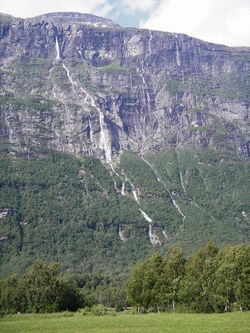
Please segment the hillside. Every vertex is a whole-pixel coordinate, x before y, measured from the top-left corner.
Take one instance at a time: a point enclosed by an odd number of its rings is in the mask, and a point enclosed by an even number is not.
[[[249,170],[250,142],[249,138],[250,48],[231,48],[204,42],[185,35],[120,27],[109,20],[90,15],[74,13],[53,13],[25,20],[0,14],[0,138],[1,142],[0,179],[0,220],[1,274],[23,270],[36,258],[59,261],[66,272],[102,272],[109,275],[126,276],[132,264],[158,250],[163,252],[172,245],[181,245],[187,255],[210,239],[222,244],[249,242],[250,235],[249,204]]]

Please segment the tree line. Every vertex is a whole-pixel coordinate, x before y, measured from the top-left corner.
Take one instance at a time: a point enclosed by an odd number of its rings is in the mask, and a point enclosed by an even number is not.
[[[0,315],[18,313],[39,313],[69,311],[75,311],[81,308],[91,308],[98,304],[101,304],[106,307],[110,307],[114,308],[118,311],[126,307],[125,298],[126,300],[125,289],[120,286],[115,285],[110,279],[99,274],[87,275],[62,275],[60,272],[60,265],[57,263],[47,263],[43,261],[35,261],[26,271],[23,275],[13,274],[5,278],[0,279]]]
[[[173,248],[164,256],[159,253],[155,254],[143,263],[135,265],[128,281],[115,283],[108,278],[101,275],[86,276],[78,275],[69,277],[60,273],[60,267],[58,263],[47,263],[38,260],[21,275],[11,275],[0,280],[0,314],[41,312],[74,311],[80,308],[90,308],[98,304],[115,308],[118,312],[129,306],[136,308],[137,312],[162,311],[219,312],[237,310],[250,310],[250,245],[229,246],[220,248],[210,242],[205,246],[186,259],[181,249]]]
[[[182,251],[178,248],[173,248],[168,255],[164,257],[158,253],[154,255],[145,262],[135,266],[127,286],[127,298],[130,304],[134,306],[140,311],[189,311],[210,313],[237,310],[250,310],[250,246],[246,245],[230,246],[219,248],[210,241],[206,246],[200,249],[187,259],[185,259]]]

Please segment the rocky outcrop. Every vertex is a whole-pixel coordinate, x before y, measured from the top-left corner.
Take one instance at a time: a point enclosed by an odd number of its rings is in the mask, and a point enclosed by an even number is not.
[[[150,151],[156,151],[169,147],[181,148],[186,147],[210,147],[234,151],[240,157],[246,159],[250,157],[249,119],[250,93],[249,81],[250,65],[250,48],[231,48],[204,42],[185,35],[120,27],[109,20],[85,14],[65,13],[53,13],[25,20],[1,15],[0,36],[1,91],[0,108],[0,137],[10,142],[14,151],[28,151],[36,144],[80,155],[84,154],[95,155],[110,163],[116,160],[123,150],[132,150],[140,154]]]

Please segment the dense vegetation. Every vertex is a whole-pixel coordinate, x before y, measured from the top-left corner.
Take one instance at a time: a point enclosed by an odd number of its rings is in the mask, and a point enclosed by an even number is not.
[[[118,280],[127,278],[133,264],[144,259],[158,249],[162,254],[173,245],[182,246],[187,256],[211,239],[220,244],[234,244],[248,242],[250,238],[249,209],[249,162],[237,159],[234,155],[210,150],[183,151],[169,150],[163,153],[146,157],[151,167],[141,158],[131,153],[125,153],[116,169],[118,176],[93,157],[77,158],[71,155],[50,150],[37,149],[32,146],[25,148],[23,152],[13,156],[11,149],[6,145],[1,145],[0,177],[0,274],[3,276],[13,272],[24,272],[35,259],[59,262],[63,272],[86,274],[99,273],[110,276],[117,276]],[[148,223],[138,209],[143,209],[152,219],[153,232],[162,244],[153,246],[150,242]],[[133,198],[131,183],[136,187],[140,202],[140,208]],[[185,220],[174,205],[173,199],[185,216]],[[126,196],[120,194],[124,182]],[[120,227],[125,241],[119,235]]]
[[[15,158],[6,154],[2,154],[0,172],[0,211],[8,214],[0,219],[0,229],[1,273],[23,271],[36,259],[59,261],[64,271],[82,271],[91,273],[96,266],[100,272],[112,275],[117,270],[124,275],[128,274],[127,267],[146,256],[152,248],[145,233],[140,232],[140,228],[145,224],[132,199],[117,194],[114,188],[112,177],[99,160],[92,158],[85,158],[80,160],[72,156],[57,152],[35,152],[31,150],[29,156],[22,156]],[[128,225],[127,233],[136,231],[132,239],[125,244],[118,237],[118,224]]]
[[[68,276],[59,274],[59,265],[55,263],[46,264],[40,261],[35,262],[23,275],[12,275],[0,281],[0,314],[6,314],[13,313],[52,312],[68,310],[75,311],[80,308],[91,308],[93,314],[101,315],[106,313],[106,307],[111,307],[119,311],[123,310],[128,306],[133,306],[138,312],[159,311],[219,312],[237,310],[250,310],[250,245],[231,246],[219,248],[210,242],[187,259],[185,259],[180,249],[174,248],[165,256],[156,253],[145,262],[135,266],[129,280],[126,284],[126,293],[124,283],[113,282],[108,278],[98,275],[87,276],[81,275]]]
[[[127,287],[128,299],[130,303],[139,309],[156,311],[163,310],[170,310],[174,311],[179,308],[179,311],[187,310],[197,312],[219,312],[235,310],[250,310],[250,245],[229,246],[220,249],[210,242],[208,245],[194,253],[191,257],[185,260],[182,252],[178,248],[173,249],[166,257],[156,254],[147,261],[135,267]]]
[[[80,308],[92,308],[93,314],[103,314],[105,311],[105,307],[113,307],[118,311],[124,309],[126,305],[125,300],[125,289],[122,285],[118,285],[111,282],[109,278],[98,275],[79,275],[69,276],[60,274],[60,268],[58,263],[47,263],[40,261],[35,261],[26,271],[23,275],[13,274],[5,278],[0,280],[0,314],[21,313],[40,313],[64,311],[75,311]]]

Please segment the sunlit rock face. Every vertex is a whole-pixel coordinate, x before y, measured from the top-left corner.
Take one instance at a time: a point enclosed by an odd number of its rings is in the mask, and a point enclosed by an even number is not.
[[[250,155],[249,123],[250,89],[249,83],[250,73],[250,48],[231,48],[204,42],[185,35],[121,27],[109,20],[90,15],[74,13],[53,13],[24,20],[4,15],[0,15],[0,63],[1,67],[0,134],[2,139],[11,143],[13,152],[19,152],[35,145],[48,147],[80,155],[85,154],[94,155],[110,163],[115,162],[123,150],[132,150],[140,154],[151,151],[158,151],[169,147],[178,148],[205,147],[230,150],[246,160]]]

